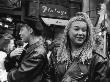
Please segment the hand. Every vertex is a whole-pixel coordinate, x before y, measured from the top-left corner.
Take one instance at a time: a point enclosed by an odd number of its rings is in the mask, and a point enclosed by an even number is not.
[[[24,48],[17,48],[10,53],[10,57],[17,56],[17,55],[21,55],[22,51],[23,53]]]

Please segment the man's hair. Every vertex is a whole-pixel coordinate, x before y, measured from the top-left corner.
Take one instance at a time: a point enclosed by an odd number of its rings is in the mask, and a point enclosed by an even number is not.
[[[24,21],[21,22],[22,23],[20,27],[22,27],[23,25],[28,25],[29,27],[33,29],[33,33],[35,36],[41,36],[43,32],[43,27],[40,21],[39,20],[35,20],[31,18],[31,19],[28,19],[28,18],[24,19]],[[22,24],[24,24],[22,25]]]

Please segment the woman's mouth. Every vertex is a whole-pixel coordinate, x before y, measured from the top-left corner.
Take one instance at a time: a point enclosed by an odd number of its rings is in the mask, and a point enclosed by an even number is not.
[[[85,38],[83,37],[75,37],[79,40],[83,40]]]

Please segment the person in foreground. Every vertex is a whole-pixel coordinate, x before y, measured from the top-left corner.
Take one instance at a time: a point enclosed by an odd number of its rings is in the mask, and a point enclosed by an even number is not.
[[[25,19],[23,23],[21,23],[20,32],[20,34],[19,32],[21,38],[23,42],[28,43],[28,45],[26,45],[25,49],[21,47],[22,48],[17,48],[10,53],[10,58],[11,58],[17,55],[21,55],[20,58],[19,64],[15,67],[9,71],[8,76],[8,82],[45,82],[40,80],[42,80],[42,77],[45,66],[45,54],[44,41],[42,35],[42,30],[37,29],[38,26],[40,26],[38,21],[35,21],[31,19],[26,18],[28,19]]]
[[[53,52],[56,53],[57,59],[57,63],[58,73],[57,71],[60,81],[61,82],[98,82],[102,81],[100,80],[103,76],[102,77],[103,70],[104,70],[106,66],[105,65],[107,64],[104,64],[104,60],[103,56],[100,55],[96,53],[93,49],[93,37],[92,30],[93,26],[87,14],[82,12],[78,12],[75,17],[71,18],[69,21],[69,22],[64,31],[64,36],[62,36],[62,41],[59,48],[57,48],[57,52]]]

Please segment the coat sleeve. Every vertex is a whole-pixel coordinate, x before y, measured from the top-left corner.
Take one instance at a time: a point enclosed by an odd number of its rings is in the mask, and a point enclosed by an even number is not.
[[[94,70],[90,72],[93,73],[91,77],[93,78],[93,80],[92,78],[93,82],[99,82],[104,79],[106,70],[107,68],[107,61],[105,61],[105,59],[101,56],[97,54],[95,54],[94,60],[95,58]],[[91,67],[91,69],[92,69],[92,68]]]
[[[16,67],[16,60],[17,62],[16,57],[12,57],[11,59],[8,55],[5,59],[4,64],[6,71],[8,72],[12,69]]]
[[[41,71],[40,71],[42,68],[44,63],[43,59],[43,55],[36,52],[34,53],[32,53],[31,56],[27,58],[22,61],[20,66],[19,67],[15,69],[10,71],[8,75],[8,82],[21,82],[21,78],[22,80],[27,78],[31,75],[30,74],[34,75],[38,75]]]

